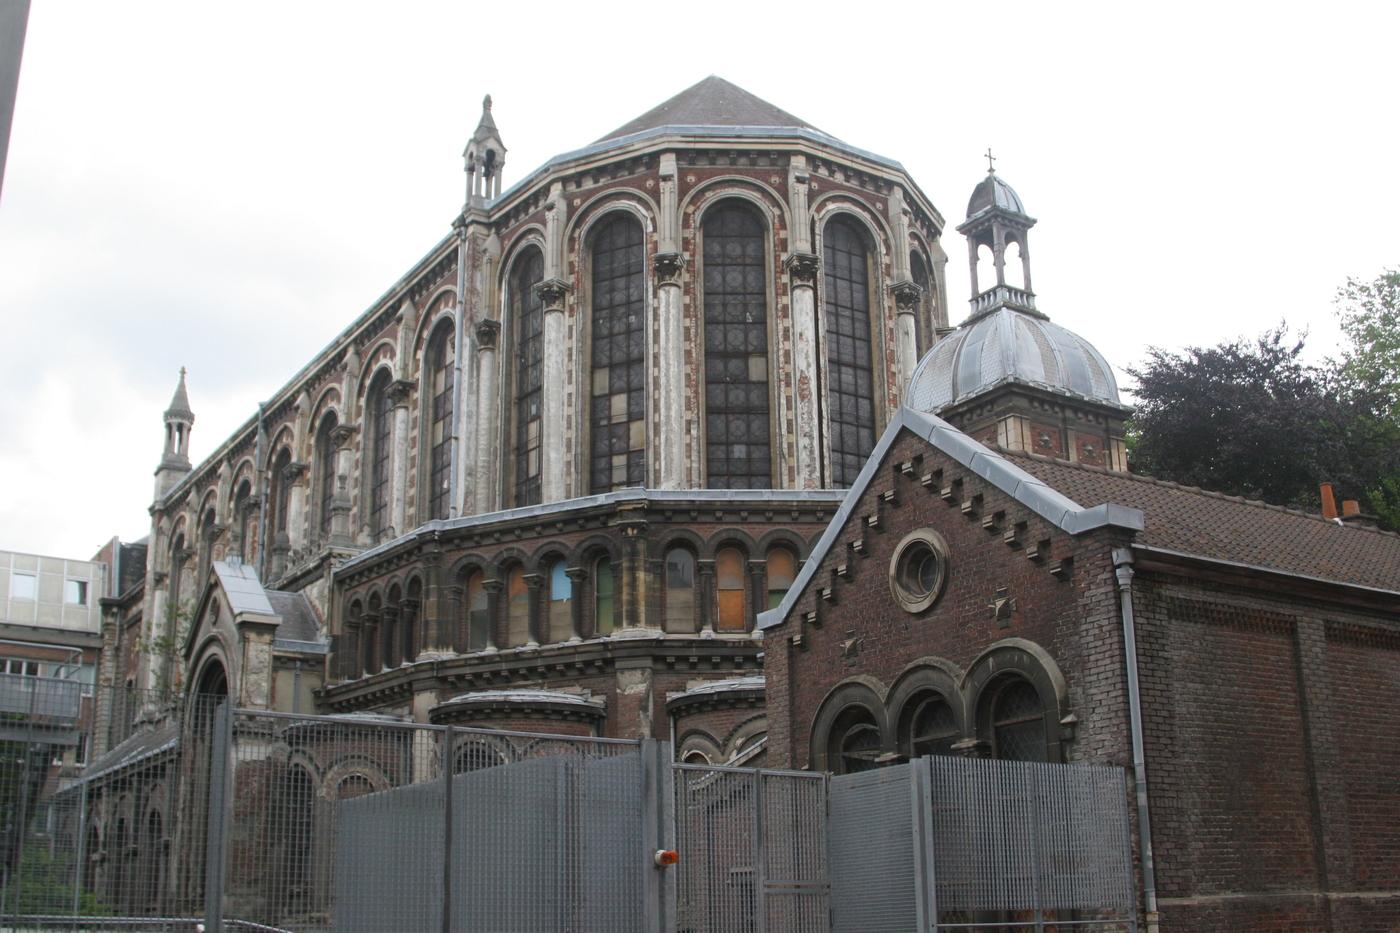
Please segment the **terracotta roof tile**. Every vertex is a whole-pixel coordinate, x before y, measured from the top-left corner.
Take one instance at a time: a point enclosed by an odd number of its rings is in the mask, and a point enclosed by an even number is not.
[[[1136,475],[1119,473],[1011,451],[1002,451],[1027,471],[1085,507],[1110,502],[1143,510],[1146,524],[1136,541],[1148,546],[1351,584],[1400,592],[1400,535],[1353,525],[1343,526],[1319,516]]]

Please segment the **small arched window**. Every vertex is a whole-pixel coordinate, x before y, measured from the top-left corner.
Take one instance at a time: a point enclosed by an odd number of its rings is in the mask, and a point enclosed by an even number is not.
[[[289,529],[291,492],[292,486],[290,473],[291,457],[290,451],[284,448],[275,459],[272,471],[272,481],[274,485],[274,518],[273,527],[278,534],[287,534]]]
[[[427,471],[427,519],[444,519],[449,517],[450,476],[455,356],[451,322],[444,322],[438,326],[429,342],[426,360],[425,385],[427,400],[427,423],[425,432]]]
[[[401,622],[400,614],[402,601],[400,588],[396,583],[389,591],[386,606],[382,613],[380,625],[381,631],[381,655],[383,667],[388,668],[398,667],[401,659],[400,654],[402,649]]]
[[[845,774],[871,770],[882,766],[882,738],[878,724],[870,711],[860,706],[852,706],[843,711],[833,724],[828,743],[828,765],[835,774]]]
[[[373,784],[367,777],[357,774],[353,774],[346,777],[339,782],[336,789],[336,800],[347,800],[357,798],[374,792]]]
[[[779,606],[794,582],[797,570],[796,556],[789,548],[776,545],[768,550],[766,557],[767,609],[773,609]]]
[[[1032,683],[1020,678],[1009,678],[991,695],[993,758],[1026,761],[1045,761],[1047,753],[1044,713],[1038,693]]]
[[[641,224],[632,216],[620,213],[602,225],[592,240],[590,443],[590,493],[645,484],[646,446],[646,331],[645,257]]]
[[[347,611],[341,637],[337,649],[338,670],[342,679],[352,679],[359,676],[361,667],[359,641],[362,636],[363,605],[358,599],[352,601]]]
[[[484,650],[492,644],[492,636],[488,597],[484,583],[484,574],[479,570],[473,572],[468,576],[465,593],[467,608],[467,646],[470,651]]]
[[[743,552],[733,547],[727,547],[717,552],[715,565],[717,596],[717,607],[716,630],[724,632],[742,632],[746,630],[745,593],[745,558]]]
[[[838,488],[852,485],[873,448],[875,437],[875,404],[870,290],[871,284],[870,255],[865,234],[853,221],[839,216],[826,224],[823,245],[826,387],[832,484]]]
[[[382,622],[382,601],[380,595],[376,594],[370,597],[367,616],[362,624],[363,672],[367,676],[376,673],[380,670],[379,627]]]
[[[572,607],[573,589],[572,582],[567,573],[566,560],[559,558],[550,563],[547,570],[547,578],[549,590],[548,625],[548,641],[555,643],[567,641],[573,636]]]
[[[609,635],[616,629],[615,583],[611,561],[608,557],[602,557],[596,563],[594,569],[594,609],[595,631],[596,635]]]
[[[543,255],[538,249],[531,249],[517,261],[511,289],[511,309],[514,320],[514,505],[519,506],[537,504],[541,501],[542,437],[542,347],[543,303],[536,287],[543,279]]]
[[[182,595],[181,578],[186,555],[185,539],[183,533],[176,536],[172,542],[169,555],[170,562],[169,571],[169,592],[170,606],[179,609]]]
[[[338,451],[334,438],[334,434],[338,425],[338,419],[334,413],[329,413],[323,418],[317,435],[316,446],[318,498],[318,520],[317,525],[322,543],[328,542],[331,533],[334,498],[337,490],[337,479],[338,475],[337,462]]]
[[[943,695],[936,693],[927,693],[910,702],[914,710],[906,716],[905,735],[901,737],[902,749],[907,757],[912,759],[929,755],[950,755],[954,744],[959,738],[957,718],[952,708]]]
[[[518,565],[510,570],[507,577],[507,643],[512,647],[525,645],[530,642],[529,589],[525,579],[525,569]]]
[[[368,514],[371,534],[376,541],[388,531],[391,517],[389,510],[392,436],[393,405],[388,388],[389,379],[387,371],[381,370],[373,380],[368,395],[368,410],[370,418],[367,456],[369,465],[368,476]]]
[[[675,547],[666,552],[664,562],[664,610],[663,629],[669,633],[684,634],[696,632],[695,609],[695,557],[687,548]]]
[[[755,211],[743,202],[729,202],[707,213],[703,226],[703,272],[706,463],[707,485],[712,488],[769,488],[772,484],[768,373],[767,271],[764,224]]]
[[[254,549],[254,543],[250,539],[252,510],[250,506],[251,488],[249,482],[245,480],[238,487],[234,498],[233,517],[238,533],[238,556],[241,562],[247,563],[251,561]]]
[[[200,556],[197,586],[201,588],[205,585],[212,563],[212,558],[215,534],[216,518],[215,510],[211,507],[203,515],[200,531]]]
[[[400,623],[402,630],[402,659],[408,663],[416,659],[419,649],[419,614],[422,610],[422,582],[415,578],[409,581],[407,592],[407,600],[401,604]]]
[[[932,344],[936,336],[933,312],[935,297],[932,290],[932,282],[928,267],[921,253],[916,250],[910,252],[910,262],[911,278],[920,290],[916,320],[917,355],[920,359]]]

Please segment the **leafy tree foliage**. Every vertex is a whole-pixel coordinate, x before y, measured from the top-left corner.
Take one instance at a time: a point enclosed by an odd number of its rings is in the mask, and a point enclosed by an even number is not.
[[[1284,324],[1251,341],[1242,339],[1208,348],[1191,347],[1179,352],[1150,347],[1146,363],[1127,371],[1138,382],[1132,391],[1138,400],[1134,420],[1136,470],[1176,482],[1278,503],[1304,506],[1316,501],[1318,478],[1330,475],[1344,448],[1345,408],[1331,390],[1327,372],[1302,362],[1303,338],[1291,338]]]
[[[1343,497],[1361,499],[1362,509],[1393,529],[1400,529],[1400,272],[1387,271],[1371,282],[1351,280],[1337,293],[1337,311],[1347,342],[1341,359],[1314,366],[1303,362],[1304,337],[1291,337],[1284,323],[1253,340],[1241,339],[1209,348],[1193,347],[1177,352],[1151,347],[1143,364],[1128,371],[1138,383],[1133,390],[1138,402],[1129,440],[1135,470],[1177,482],[1311,510],[1319,509],[1318,485],[1323,481],[1334,481]]]

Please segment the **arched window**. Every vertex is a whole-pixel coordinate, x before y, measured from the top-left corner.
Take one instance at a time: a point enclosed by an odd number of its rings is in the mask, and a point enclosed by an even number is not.
[[[398,666],[400,662],[400,652],[402,647],[400,623],[401,602],[401,589],[396,584],[389,590],[385,609],[383,609],[380,625],[382,646],[381,653],[383,667],[390,668]]]
[[[272,472],[272,482],[274,486],[274,513],[273,528],[277,534],[287,534],[289,529],[291,490],[292,484],[290,474],[291,457],[290,450],[283,448],[274,461]]]
[[[994,758],[1027,761],[1045,761],[1047,743],[1045,731],[1044,711],[1037,691],[1031,683],[1021,678],[1009,678],[993,691],[990,697],[992,716],[992,753]]]
[[[429,342],[425,364],[425,393],[427,397],[427,421],[425,433],[425,457],[427,464],[427,519],[444,519],[449,517],[450,459],[452,432],[454,376],[455,357],[452,326],[449,320],[439,325]]]
[[[826,382],[832,485],[845,488],[854,482],[875,444],[875,423],[869,254],[865,233],[848,219],[837,217],[826,225],[823,244]]]
[[[851,706],[840,714],[833,725],[828,744],[828,765],[834,774],[845,774],[871,770],[882,766],[882,741],[879,726],[870,711],[860,706]]]
[[[353,774],[346,777],[339,782],[336,789],[336,800],[348,800],[367,795],[374,792],[373,785],[367,777],[357,774]]]
[[[1017,289],[1025,289],[1024,264],[1023,251],[1020,243],[1014,240],[1008,240],[1005,244],[1003,254],[1003,274],[1006,284]]]
[[[469,651],[480,651],[490,646],[492,642],[491,624],[488,598],[484,583],[484,574],[480,571],[474,571],[468,576],[465,593],[467,608],[467,646]]]
[[[507,575],[507,641],[509,646],[521,646],[530,642],[529,594],[523,566],[516,565]]]
[[[179,611],[181,595],[181,582],[182,571],[186,557],[185,539],[183,533],[176,536],[172,542],[169,555],[169,604],[174,610]]]
[[[536,504],[541,501],[542,431],[542,333],[543,303],[535,287],[543,280],[543,257],[539,249],[531,249],[517,261],[511,289],[511,309],[514,320],[514,505],[519,506]]]
[[[216,515],[215,511],[212,507],[203,514],[200,532],[200,548],[199,571],[197,586],[202,589],[206,582],[212,563],[212,555],[215,535]]]
[[[367,456],[368,464],[368,513],[371,536],[377,541],[388,529],[391,515],[389,507],[390,487],[393,407],[388,388],[389,379],[387,371],[381,370],[372,381],[368,396],[369,431]]]
[[[407,590],[407,599],[401,606],[400,624],[403,631],[402,638],[402,657],[404,661],[411,662],[417,657],[419,649],[418,629],[419,625],[419,615],[422,610],[422,582],[415,577],[409,582]]]
[[[936,338],[933,310],[934,295],[932,289],[932,281],[928,267],[921,253],[916,250],[910,252],[910,267],[912,280],[920,289],[916,319],[916,331],[917,347],[916,354],[920,359]]]
[[[912,707],[912,711],[904,715],[904,733],[901,737],[901,746],[905,756],[912,759],[929,755],[952,755],[952,747],[959,739],[957,719],[953,709],[942,694],[930,692],[911,700],[907,708]]]
[[[549,591],[548,628],[548,640],[555,643],[567,641],[573,636],[572,607],[573,588],[572,581],[567,574],[566,560],[560,558],[553,561],[548,567],[547,576]]]
[[[764,224],[752,208],[742,203],[729,203],[707,213],[703,227],[703,272],[707,485],[713,488],[769,488],[772,483],[768,374],[767,273]]]
[[[715,566],[717,597],[717,615],[715,627],[718,632],[744,632],[747,627],[745,604],[745,556],[738,548],[728,547],[717,552]]]
[[[340,642],[337,648],[337,658],[341,677],[348,680],[358,677],[361,671],[359,641],[362,635],[363,604],[358,600],[351,602],[346,615]]]
[[[370,597],[367,616],[362,623],[362,629],[361,640],[363,644],[363,674],[368,675],[377,673],[380,669],[378,636],[379,626],[381,622],[382,602],[380,595],[376,594]]]
[[[241,562],[247,563],[251,561],[254,549],[254,543],[250,539],[252,510],[250,507],[251,489],[249,482],[245,480],[239,485],[234,498],[234,519],[238,532],[238,556]]]
[[[594,604],[595,634],[604,636],[616,630],[615,584],[612,566],[609,558],[603,557],[596,562],[594,570]]]
[[[641,224],[630,215],[618,214],[598,231],[592,241],[590,473],[590,493],[645,484],[646,392],[645,259]]]
[[[796,557],[791,550],[783,546],[774,546],[768,550],[765,564],[767,592],[767,609],[773,609],[778,607],[793,584],[797,570]]]
[[[322,543],[328,542],[331,533],[332,519],[332,507],[337,486],[337,448],[333,436],[338,424],[338,419],[334,413],[329,413],[322,420],[317,436],[316,447],[318,490],[318,529]]]
[[[698,750],[693,750],[686,753],[684,757],[684,763],[693,765],[706,766],[711,765],[709,758],[702,752]]]
[[[683,634],[696,632],[695,609],[695,557],[687,548],[675,547],[666,552],[664,562],[664,610],[663,627],[665,632]]]

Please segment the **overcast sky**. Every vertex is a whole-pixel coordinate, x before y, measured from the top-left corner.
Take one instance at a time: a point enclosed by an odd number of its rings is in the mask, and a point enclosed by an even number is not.
[[[900,160],[944,215],[953,321],[963,318],[969,290],[965,243],[955,231],[992,146],[999,169],[1040,222],[1030,237],[1037,302],[1056,321],[1093,341],[1122,374],[1152,345],[1211,344],[1287,322],[1309,329],[1315,358],[1336,347],[1331,295],[1348,276],[1369,277],[1400,262],[1400,134],[1394,117],[1397,4],[899,4],[617,4],[64,2],[33,0],[0,214],[0,548],[87,558],[109,537],[145,535],[165,409],[181,365],[190,367],[194,457],[200,460],[445,234],[464,194],[460,155],[488,91],[507,148],[507,187],[553,155],[588,143],[713,72],[855,145]]]

